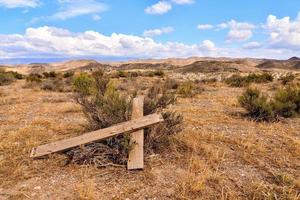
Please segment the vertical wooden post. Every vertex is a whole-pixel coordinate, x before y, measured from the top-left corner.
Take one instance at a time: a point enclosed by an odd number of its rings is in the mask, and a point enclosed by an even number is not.
[[[143,149],[144,143],[144,130],[142,129],[131,134],[131,144],[133,144],[133,146],[130,152],[129,151],[129,156],[127,166],[128,170],[139,169],[143,169],[144,167],[144,147]],[[139,96],[133,99],[132,115],[132,119],[143,117],[143,112],[144,98],[143,96]]]

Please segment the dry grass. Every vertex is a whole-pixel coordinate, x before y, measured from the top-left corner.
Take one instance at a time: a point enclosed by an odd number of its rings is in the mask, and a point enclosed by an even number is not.
[[[1,91],[4,95],[0,97],[0,199],[148,199],[275,199],[300,199],[300,118],[289,119],[276,123],[259,123],[245,119],[240,115],[245,111],[238,106],[236,97],[240,95],[243,90],[239,88],[231,88],[219,83],[213,86],[207,85],[202,93],[192,98],[180,98],[176,105],[172,105],[169,109],[173,111],[178,111],[184,115],[184,131],[170,139],[170,146],[159,154],[154,154],[145,158],[146,166],[144,171],[129,172],[124,168],[111,167],[100,169],[71,165],[65,166],[65,157],[61,155],[54,155],[47,159],[31,160],[29,154],[32,147],[41,144],[77,135],[82,134],[86,121],[80,108],[73,102],[70,94],[42,91],[22,87],[25,81],[18,81],[12,85],[1,87]],[[156,81],[156,78],[136,78],[135,85],[141,85]],[[271,92],[270,84],[262,85],[263,91]],[[123,82],[122,84],[131,85]]]

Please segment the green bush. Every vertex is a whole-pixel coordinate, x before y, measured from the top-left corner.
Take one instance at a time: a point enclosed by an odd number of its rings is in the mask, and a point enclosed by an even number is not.
[[[55,72],[53,71],[49,72],[44,72],[43,75],[45,78],[55,78],[59,75]]]
[[[247,79],[239,75],[235,74],[225,80],[225,83],[233,87],[241,87],[248,86],[250,84]]]
[[[75,84],[75,87],[78,94],[76,100],[82,107],[84,112],[91,125],[90,129],[94,130],[107,127],[130,119],[131,114],[132,100],[133,96],[123,95],[116,89],[106,74],[102,71],[98,71],[89,76],[85,74],[80,76],[79,82],[84,82],[84,84]],[[118,164],[126,164],[129,152],[133,144],[130,143],[130,138],[128,134],[121,134],[117,136],[103,141],[87,145],[82,151],[80,148],[73,149],[67,153],[71,163],[84,164],[94,164],[101,167],[101,163],[112,162]],[[145,129],[145,153],[151,152],[158,148],[161,144],[165,143],[167,136],[174,134],[181,129],[182,116],[176,113],[170,113],[164,112],[165,122]],[[166,87],[155,85],[148,92],[145,97],[144,104],[144,116],[158,111],[161,111],[169,105],[175,102],[175,95],[165,90]],[[84,91],[93,91],[88,94]]]
[[[14,78],[13,74],[5,72],[0,72],[0,86],[7,85],[8,85],[15,81],[15,76]]]
[[[274,109],[275,109],[277,114],[284,117],[291,117],[296,116],[300,114],[300,87],[298,86],[289,86],[289,87],[282,89],[278,90],[276,94],[275,95],[273,103]]]
[[[3,85],[8,85],[15,81],[17,79],[23,79],[24,77],[23,75],[17,72],[11,71],[5,71],[4,69],[0,69],[0,86]]]
[[[64,79],[65,78],[69,78],[74,76],[74,72],[70,71],[66,72],[63,74]]]
[[[239,97],[239,104],[243,107],[248,111],[248,115],[252,118],[258,121],[273,121],[278,120],[279,117],[285,117],[285,118],[297,116],[300,114],[300,87],[295,85],[294,86],[290,86],[286,88],[278,90],[275,95],[272,99],[268,100],[266,96],[261,94],[259,90],[255,88],[248,88],[243,95]]]
[[[249,116],[257,121],[272,121],[276,120],[276,116],[271,103],[268,100],[266,96],[262,95],[260,91],[258,89],[254,88],[247,88],[247,89],[242,96],[240,96],[238,100],[241,106],[245,108],[248,112]]]
[[[164,71],[160,70],[155,70],[154,73],[155,76],[163,77],[165,75]]]
[[[127,72],[123,70],[119,70],[117,71],[118,77],[122,77],[123,78],[128,77],[128,72]]]
[[[225,80],[225,83],[233,87],[244,87],[249,85],[252,83],[263,83],[272,82],[273,80],[273,76],[270,74],[269,73],[257,74],[252,73],[247,76],[241,76],[237,74],[235,74]]]
[[[263,73],[261,74],[251,74],[246,77],[246,80],[247,78],[248,82],[253,83],[263,83],[272,82],[273,80],[273,76],[271,74],[267,73]]]
[[[289,74],[285,76],[280,79],[283,85],[286,85],[291,82],[296,78],[295,75],[291,74]]]
[[[42,76],[40,74],[34,73],[29,74],[26,78],[26,81],[29,82],[41,83],[42,81]]]
[[[24,75],[21,74],[17,72],[12,72],[14,71],[10,72],[7,73],[11,73],[14,77],[16,79],[20,79],[18,80],[24,79]]]
[[[81,73],[74,79],[73,83],[75,87],[76,92],[80,95],[82,96],[86,96],[92,94],[93,90],[94,79],[89,75],[85,73]]]
[[[188,81],[188,82],[181,83],[178,87],[177,90],[177,94],[181,95],[181,96],[186,98],[187,97],[191,97],[195,96],[196,93],[194,89],[196,89],[193,87],[195,87],[193,82]]]

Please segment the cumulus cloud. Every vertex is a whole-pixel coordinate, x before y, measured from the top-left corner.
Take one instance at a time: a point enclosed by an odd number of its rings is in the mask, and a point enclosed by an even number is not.
[[[59,19],[63,20],[76,17],[78,16],[87,15],[95,15],[104,11],[108,8],[107,7],[106,5],[95,0],[58,0],[61,5],[59,11],[55,13],[51,16],[48,18],[55,19]]]
[[[174,3],[182,5],[187,4],[193,4],[194,2],[194,0],[172,0],[173,3],[174,1]]]
[[[197,27],[197,29],[202,30],[206,30],[215,28],[214,27],[214,26],[210,24],[199,24]]]
[[[20,7],[25,8],[25,7],[34,8],[40,5],[40,1],[38,0],[0,0],[0,6],[2,6],[8,8],[16,8]]]
[[[261,43],[254,41],[252,42],[250,42],[243,45],[243,48],[246,49],[256,49],[262,47]]]
[[[143,36],[147,37],[151,37],[158,36],[163,34],[167,34],[173,32],[174,30],[174,28],[172,27],[165,27],[158,29],[154,29],[146,30],[144,31]]]
[[[220,24],[219,24],[216,26],[218,31],[219,30],[220,30],[228,28],[228,24],[226,23],[222,23]]]
[[[159,2],[153,5],[146,8],[145,11],[148,14],[159,15],[164,14],[171,10],[172,9],[172,5],[169,2],[165,1],[159,1]]]
[[[200,49],[208,51],[216,51],[217,49],[215,46],[215,45],[212,41],[208,40],[204,40],[200,46]]]
[[[183,57],[192,56],[217,56],[220,52],[213,42],[206,40],[199,44],[186,45],[185,43],[173,42],[160,43],[148,37],[142,37],[131,35],[120,34],[114,33],[109,36],[104,35],[98,32],[90,31],[75,33],[65,29],[45,26],[44,27],[34,28],[28,28],[24,34],[12,34],[0,35],[0,52],[4,52],[6,56],[11,58],[28,57],[62,57],[99,56],[122,57],[147,58]]]
[[[100,21],[102,19],[101,16],[100,16],[97,14],[96,14],[92,16],[92,19],[95,21]]]
[[[240,41],[245,41],[251,38],[253,34],[252,30],[255,28],[255,25],[245,22],[238,22],[234,20],[232,20],[227,23],[228,28],[230,29],[227,36],[227,42]]]
[[[269,44],[271,48],[288,48],[298,50],[300,50],[300,11],[298,15],[298,16],[295,20],[291,20],[290,17],[286,17],[279,19],[275,16],[273,15],[269,15],[267,19],[267,21],[264,27],[267,31],[269,35]]]

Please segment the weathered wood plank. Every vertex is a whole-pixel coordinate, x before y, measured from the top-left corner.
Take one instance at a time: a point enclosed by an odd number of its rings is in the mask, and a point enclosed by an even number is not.
[[[143,149],[144,143],[144,130],[142,129],[135,132],[131,133],[131,144],[133,144],[133,147],[129,153],[128,164],[127,162],[127,167],[129,170],[138,169],[143,169],[144,167],[144,147]],[[143,116],[143,112],[144,98],[143,96],[140,96],[133,99],[132,115],[132,119],[134,119],[139,118]]]
[[[99,141],[99,140],[114,136],[121,133],[129,132],[144,128],[150,125],[158,123],[163,121],[163,118],[161,114],[152,114],[139,118],[135,119],[115,125],[104,129],[102,129],[81,135],[76,137],[55,142],[48,144],[42,145],[36,148],[33,148],[30,157],[35,158],[41,157],[53,153],[67,150],[74,147],[92,142]]]

